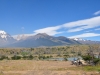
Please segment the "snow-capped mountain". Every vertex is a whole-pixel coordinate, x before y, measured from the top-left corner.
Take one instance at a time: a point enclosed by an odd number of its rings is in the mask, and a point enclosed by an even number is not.
[[[18,41],[27,39],[29,37],[34,36],[34,34],[21,34],[12,36],[14,39],[18,40]]]
[[[0,36],[2,39],[9,40],[7,39],[12,37],[9,35],[9,34],[2,30],[0,30]]]
[[[15,41],[15,39],[10,35],[6,32],[2,30],[0,30],[0,46],[5,45],[9,43],[11,43]]]
[[[87,41],[87,40],[80,38],[70,38],[76,41]]]
[[[23,40],[24,40],[29,37],[29,36],[23,34],[17,35],[16,35],[12,37],[18,41]]]
[[[85,39],[79,38],[70,38],[70,39],[80,42],[82,44],[100,44],[100,41],[94,41]]]

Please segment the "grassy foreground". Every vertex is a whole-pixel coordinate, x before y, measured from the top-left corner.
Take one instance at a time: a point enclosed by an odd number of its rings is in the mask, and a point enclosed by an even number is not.
[[[99,73],[100,69],[100,66],[93,67],[89,66],[82,67],[78,67],[74,65],[73,64],[72,66],[70,61],[44,61],[28,60],[2,60],[4,61],[0,61],[0,75],[82,75],[84,74],[89,75],[93,74],[91,75],[100,75]]]

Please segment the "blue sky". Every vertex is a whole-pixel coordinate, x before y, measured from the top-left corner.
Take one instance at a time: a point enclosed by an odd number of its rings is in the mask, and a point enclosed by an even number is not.
[[[21,34],[32,35],[39,33],[46,33],[50,35],[57,36],[64,36],[72,38],[81,38],[93,40],[98,40],[100,41],[100,5],[100,0],[0,0],[0,30],[3,30],[7,32],[12,35],[12,36]]]

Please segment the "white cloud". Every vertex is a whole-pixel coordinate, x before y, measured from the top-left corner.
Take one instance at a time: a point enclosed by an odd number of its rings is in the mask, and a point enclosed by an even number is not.
[[[85,19],[84,20],[73,21],[73,22],[65,23],[66,24],[58,25],[58,26],[46,27],[47,28],[37,29],[37,30],[33,31],[33,34],[25,34],[25,35],[30,36],[30,35],[34,35],[38,33],[47,33],[48,35],[56,35],[57,34],[65,33],[66,32],[66,33],[69,32],[70,35],[72,32],[78,32],[78,31],[86,30],[87,31],[86,29],[88,29],[91,30],[91,28],[96,28],[100,26],[100,16],[94,17],[93,18]],[[93,36],[97,36],[97,34],[94,33],[85,33],[85,34],[82,34],[80,36],[78,35],[78,37],[83,37],[83,35],[84,35],[84,37],[93,37]],[[89,34],[90,36],[88,36],[87,34]],[[23,27],[22,29],[24,29]],[[92,34],[94,34],[92,35]],[[85,35],[86,34],[86,35]],[[87,36],[86,36],[87,35]],[[77,36],[76,36],[77,37]]]
[[[100,16],[96,17],[95,17],[83,20],[76,21],[64,24],[64,27],[69,28],[68,32],[75,32],[87,29],[94,28],[100,26]],[[78,26],[79,26],[79,27],[78,28]],[[81,26],[81,27],[80,28],[80,26]],[[75,27],[77,28],[74,28]]]
[[[90,32],[94,30],[87,30],[89,31],[84,31],[86,32]]]
[[[57,26],[44,28],[33,31],[35,33],[46,33],[50,35],[54,35],[58,34],[63,33],[60,29],[63,29],[63,31],[72,32],[76,32],[81,31],[87,29],[94,28],[100,26],[100,16],[96,16],[98,17],[89,18],[89,19],[80,20],[72,22],[67,23],[60,25]],[[59,30],[61,31],[58,31]]]
[[[99,15],[100,14],[100,10],[96,12],[95,11],[94,15]]]
[[[40,29],[33,31],[36,33],[34,34],[41,33],[46,33],[50,35],[53,35],[62,33],[62,31],[60,32],[56,30],[58,30],[62,28],[63,27],[59,25],[59,26],[52,27],[42,28],[44,29]]]
[[[78,38],[91,37],[100,36],[100,34],[94,33],[83,33],[83,34],[72,36],[68,38]]]

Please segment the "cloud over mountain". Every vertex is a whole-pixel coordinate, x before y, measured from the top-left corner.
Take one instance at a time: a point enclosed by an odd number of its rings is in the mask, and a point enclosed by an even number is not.
[[[34,31],[33,30],[34,34],[41,33],[46,33],[50,35],[54,35],[64,33],[66,32],[67,33],[77,32],[88,29],[100,27],[100,16],[96,16],[98,17],[94,17],[87,19],[81,20],[70,22],[60,25],[52,27],[48,27],[40,29],[38,29]],[[86,37],[92,37],[92,34],[91,36],[87,35]],[[83,34],[84,33],[80,34],[78,35],[83,35]],[[97,33],[92,33],[95,34],[99,34]],[[100,35],[95,35],[98,36]],[[91,33],[91,32],[90,31],[90,33]],[[94,36],[94,35],[93,34],[93,36]],[[71,37],[71,36],[70,35],[70,37]],[[84,36],[84,37],[85,37],[86,36]]]
[[[100,36],[100,34],[92,33],[83,33],[83,34],[72,36],[68,38],[78,38],[91,37]]]

